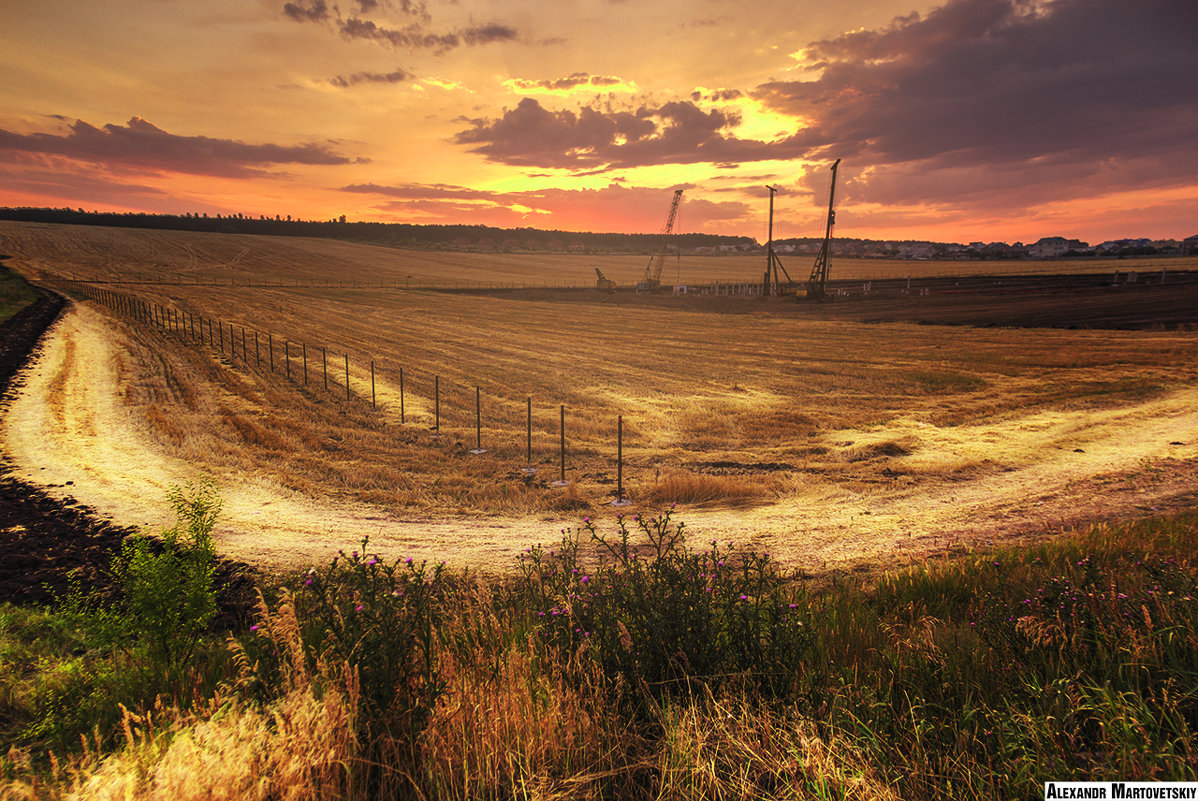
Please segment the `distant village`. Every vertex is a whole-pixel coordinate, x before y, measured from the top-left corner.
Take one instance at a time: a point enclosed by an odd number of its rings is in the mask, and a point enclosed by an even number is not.
[[[1182,240],[1172,239],[1155,240],[1144,238],[1110,240],[1094,245],[1075,239],[1060,237],[1044,237],[1033,243],[975,242],[965,244],[924,241],[883,241],[863,239],[833,239],[832,255],[859,258],[930,260],[968,260],[1085,258],[1089,257],[1110,258],[1141,256],[1198,255],[1198,234]],[[806,238],[781,240],[774,243],[774,251],[781,254],[814,255],[820,250],[822,239]],[[762,250],[761,245],[730,244],[696,248],[695,253],[724,253]]]

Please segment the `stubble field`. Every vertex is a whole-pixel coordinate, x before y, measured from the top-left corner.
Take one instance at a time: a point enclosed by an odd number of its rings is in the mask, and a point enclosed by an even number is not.
[[[247,330],[248,353],[234,358],[85,302],[57,325],[23,391],[5,412],[2,443],[19,470],[130,524],[158,521],[165,485],[211,474],[226,488],[228,515],[220,534],[226,553],[260,562],[305,562],[366,533],[383,549],[447,555],[482,566],[587,515],[613,515],[617,416],[624,416],[624,484],[635,514],[678,502],[688,523],[704,535],[762,544],[800,566],[901,559],[1070,523],[1192,504],[1198,440],[1198,332],[954,328],[817,319],[795,303],[729,298],[722,309],[663,308],[596,293],[568,302],[388,289],[249,286],[253,283],[383,282],[431,278],[523,282],[586,281],[592,261],[617,280],[634,280],[644,258],[613,269],[610,258],[417,253],[334,242],[0,223],[0,247],[29,278],[202,282],[110,286],[148,301]],[[290,343],[292,377],[255,359],[253,333]],[[689,280],[753,276],[748,264],[707,256]],[[566,405],[568,488],[555,488],[559,406]],[[524,479],[526,402],[533,402],[534,479]],[[433,437],[434,376],[440,379],[442,437]],[[467,453],[475,444],[475,386],[481,399],[481,456]],[[353,399],[345,401],[343,359],[348,355]],[[373,360],[378,410],[371,409],[368,365]],[[297,347],[308,346],[308,382],[304,383]],[[404,370],[404,422],[400,423],[399,369]],[[328,353],[329,389],[319,360],[322,346]]]

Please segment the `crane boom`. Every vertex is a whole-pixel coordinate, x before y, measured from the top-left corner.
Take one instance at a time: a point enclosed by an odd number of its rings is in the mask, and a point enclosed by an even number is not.
[[[651,291],[660,288],[662,274],[667,253],[669,240],[675,221],[683,190],[678,188],[674,193],[666,223],[662,230],[662,237],[660,250],[651,257],[650,262],[646,269],[643,281],[638,285],[638,289]]]
[[[828,262],[833,228],[835,221],[834,199],[837,169],[841,159],[838,158],[831,167],[832,174],[831,179],[825,238],[812,270],[808,286],[808,297],[818,301],[827,300],[826,285],[828,274]]]

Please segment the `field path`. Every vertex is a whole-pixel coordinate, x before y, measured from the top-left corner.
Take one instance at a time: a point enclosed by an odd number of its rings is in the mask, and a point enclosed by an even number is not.
[[[900,439],[913,445],[912,454],[894,460],[894,482],[865,484],[846,475],[812,475],[791,495],[776,503],[747,509],[686,509],[679,516],[698,537],[753,543],[797,565],[814,568],[935,554],[950,546],[969,546],[1040,531],[1047,527],[1198,505],[1198,388],[1188,384],[1155,399],[1112,409],[1034,413],[984,424],[939,428],[910,418],[865,431],[836,430],[829,437],[864,444]],[[18,476],[87,505],[125,525],[160,526],[170,521],[164,493],[169,486],[203,478],[204,468],[167,455],[121,399],[117,349],[101,312],[76,303],[48,333],[41,352],[25,370],[24,386],[4,411],[0,440]],[[502,570],[513,564],[510,557],[534,541],[550,542],[577,519],[476,517],[421,520],[361,504],[339,504],[301,496],[266,480],[220,477],[225,511],[217,533],[220,550],[231,557],[267,567],[302,566],[321,562],[367,535],[382,554],[434,559],[485,570]],[[927,465],[951,464],[954,457],[967,466],[956,472],[924,469]]]

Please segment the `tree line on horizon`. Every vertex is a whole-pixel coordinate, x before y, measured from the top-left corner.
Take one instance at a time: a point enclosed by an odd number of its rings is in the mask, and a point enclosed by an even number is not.
[[[0,207],[0,220],[238,234],[319,237],[391,246],[436,249],[510,251],[615,252],[647,253],[660,248],[661,234],[594,233],[528,228],[507,229],[482,225],[442,225],[374,222],[347,222],[344,217],[336,220],[318,221],[262,216],[190,214],[156,214],[132,212],[105,212],[66,208]],[[699,233],[671,234],[671,248],[685,250],[726,247],[753,248],[758,244],[750,237]]]

